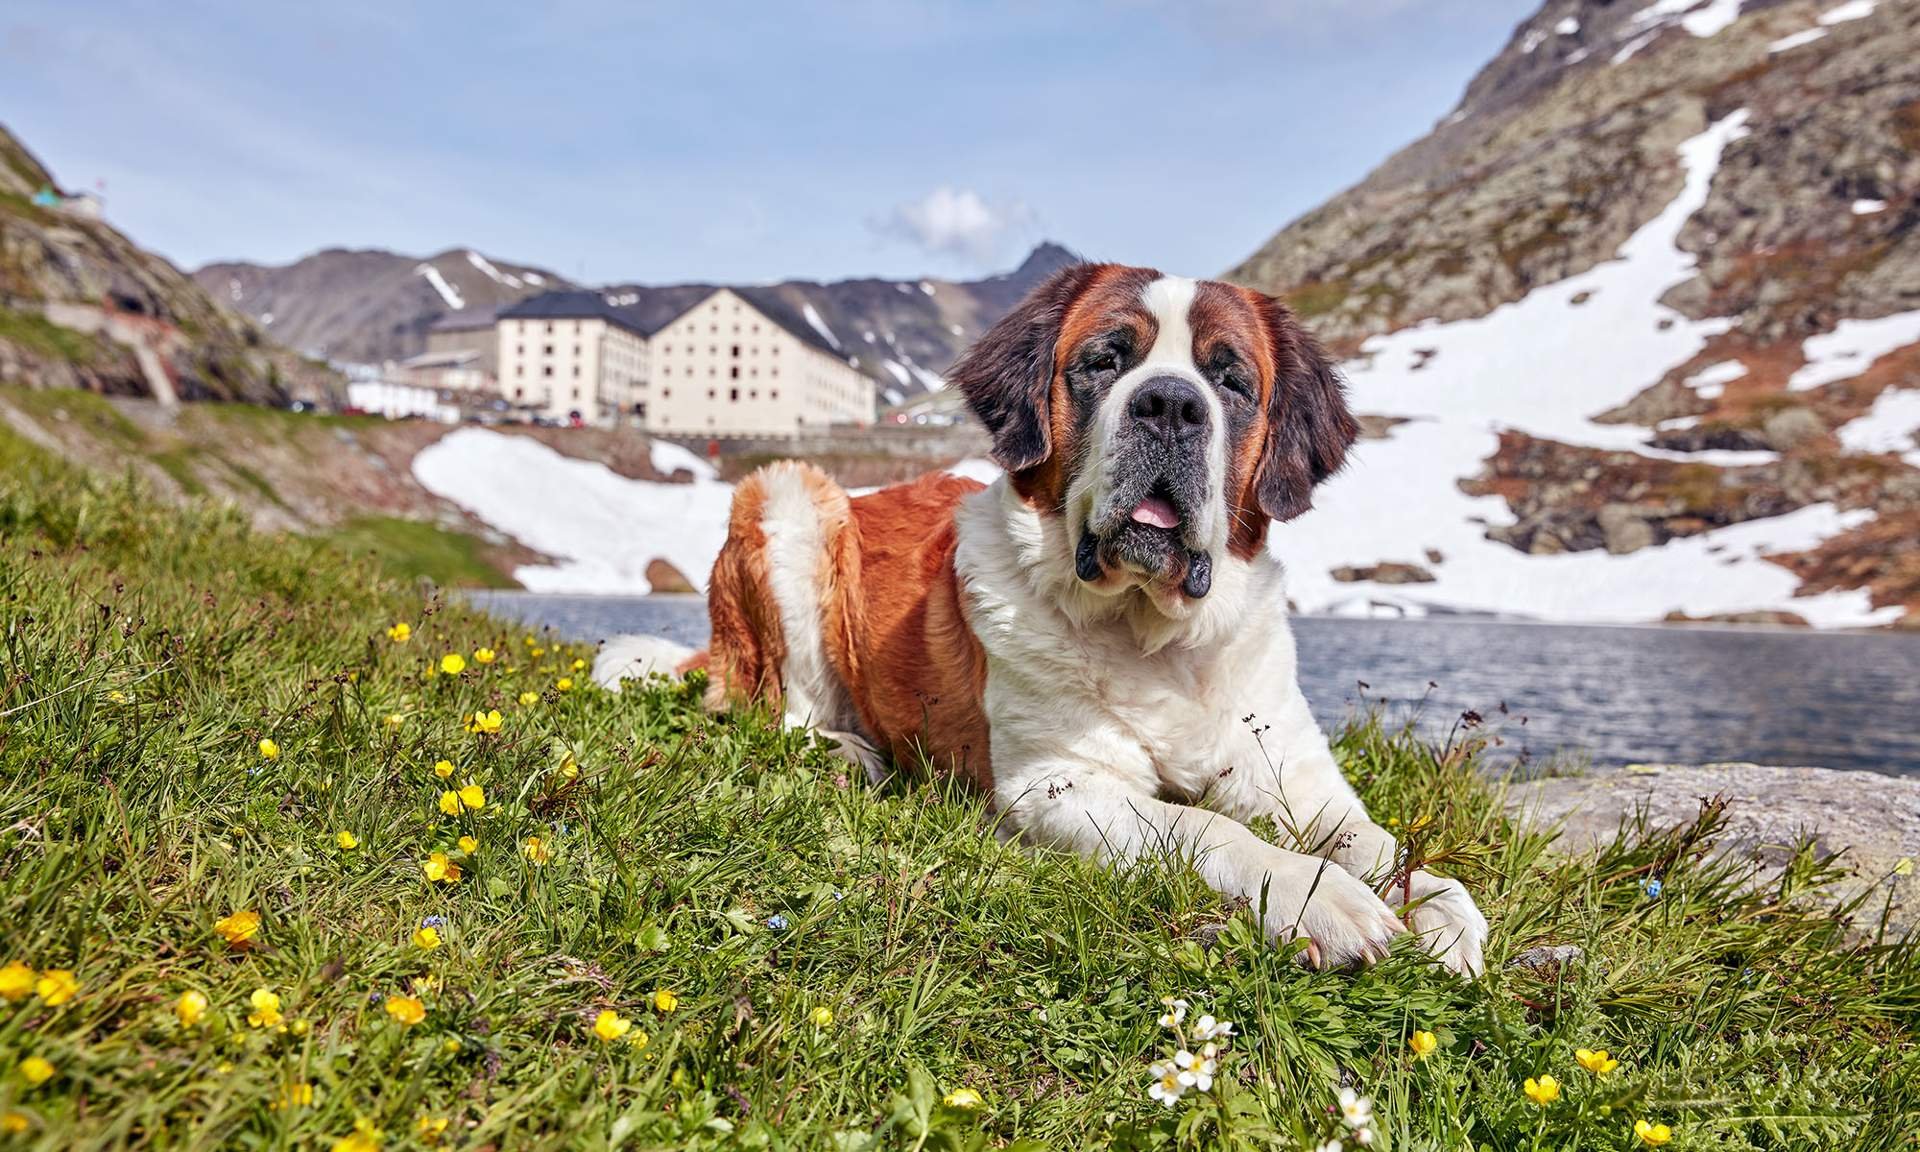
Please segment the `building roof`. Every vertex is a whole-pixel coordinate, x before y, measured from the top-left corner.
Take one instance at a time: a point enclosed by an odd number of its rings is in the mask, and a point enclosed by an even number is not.
[[[554,291],[535,295],[500,310],[498,318],[529,319],[603,319],[649,339],[724,287],[700,284],[655,287],[626,286],[597,290]],[[832,344],[805,316],[806,300],[793,304],[780,289],[767,287],[728,288],[767,318],[807,345],[843,361],[848,353]]]

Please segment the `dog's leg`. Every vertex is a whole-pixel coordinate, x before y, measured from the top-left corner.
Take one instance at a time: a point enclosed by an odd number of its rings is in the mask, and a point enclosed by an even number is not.
[[[1326,857],[1380,890],[1388,903],[1405,914],[1408,923],[1427,949],[1456,973],[1470,978],[1481,974],[1489,924],[1464,887],[1456,880],[1417,869],[1401,878],[1397,843],[1393,835],[1373,821],[1340,770],[1325,739],[1296,690],[1269,731],[1280,735],[1257,770],[1231,772],[1211,784],[1204,799],[1208,807],[1244,820],[1267,814],[1291,832],[1303,849]]]
[[[1019,771],[996,771],[996,796],[1006,829],[1030,843],[1072,850],[1106,861],[1131,861],[1156,853],[1186,859],[1219,894],[1249,901],[1262,916],[1267,935],[1284,941],[1304,936],[1309,942],[1308,960],[1324,967],[1342,967],[1383,958],[1393,937],[1404,930],[1398,918],[1366,884],[1328,860],[1281,849],[1260,839],[1242,824],[1218,812],[1165,802],[1112,771],[1060,762]]]

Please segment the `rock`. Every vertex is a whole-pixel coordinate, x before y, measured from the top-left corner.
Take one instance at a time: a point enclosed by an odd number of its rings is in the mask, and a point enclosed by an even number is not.
[[[1662,620],[1668,623],[1707,623],[1757,625],[1806,628],[1811,626],[1808,620],[1795,613],[1779,610],[1768,610],[1714,614],[1703,616],[1692,616],[1676,610],[1668,613]]]
[[[1650,826],[1668,827],[1692,823],[1706,797],[1729,797],[1721,851],[1749,856],[1762,863],[1761,882],[1777,877],[1788,856],[1788,847],[1804,834],[1813,836],[1823,852],[1844,852],[1854,875],[1838,888],[1847,897],[1891,882],[1895,932],[1920,924],[1920,877],[1892,875],[1900,861],[1920,856],[1920,780],[1856,771],[1727,763],[1695,766],[1639,765],[1594,771],[1586,775],[1514,782],[1507,793],[1507,807],[1524,823],[1543,828],[1561,824],[1561,845],[1582,852],[1615,838],[1622,823],[1644,808]],[[1876,928],[1883,897],[1877,894],[1854,913],[1856,925],[1868,933]]]
[[[1748,451],[1763,451],[1776,447],[1766,435],[1758,430],[1719,423],[1710,423],[1688,428],[1660,432],[1652,437],[1650,443],[1655,447],[1671,451],[1694,452],[1711,450]]]
[[[1597,520],[1605,539],[1606,552],[1616,555],[1626,554],[1658,543],[1655,531],[1638,509],[1632,505],[1614,503],[1603,506],[1598,513]]]
[[[664,559],[657,558],[650,561],[645,570],[645,577],[650,587],[650,591],[655,594],[686,594],[697,593],[698,589],[674,566]]]
[[[1594,416],[1595,423],[1644,425],[1651,426],[1669,420],[1704,414],[1712,409],[1712,404],[1670,376],[1643,390],[1626,403]]]
[[[1330,574],[1335,581],[1343,583],[1366,582],[1397,585],[1406,584],[1433,583],[1436,579],[1430,571],[1416,564],[1397,562],[1383,562],[1375,565],[1358,567],[1345,566],[1332,569]]]
[[[1807,408],[1795,407],[1774,412],[1765,419],[1761,428],[1769,447],[1782,452],[1827,435],[1828,429],[1819,416]]]
[[[1508,962],[1508,967],[1525,969],[1539,976],[1551,978],[1584,959],[1584,951],[1579,945],[1542,945],[1526,949],[1512,957]]]
[[[1444,555],[1439,549],[1431,547],[1424,549],[1424,554],[1427,560],[1431,564],[1438,565],[1444,562]]]

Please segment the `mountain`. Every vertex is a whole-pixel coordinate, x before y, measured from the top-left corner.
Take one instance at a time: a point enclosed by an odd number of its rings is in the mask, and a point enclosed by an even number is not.
[[[424,261],[383,251],[349,251],[336,248],[277,269],[242,263],[211,264],[193,274],[200,284],[265,325],[282,343],[336,360],[367,361],[404,357],[424,350],[426,329],[447,318],[488,317],[497,309],[536,292],[575,287],[551,273],[487,258],[469,250],[454,250]],[[786,322],[804,325],[874,380],[886,404],[941,387],[939,376],[967,345],[1050,273],[1075,259],[1066,249],[1048,242],[1035,248],[1016,270],[976,281],[855,279],[828,283],[789,281],[769,285],[729,286]],[[626,283],[604,286],[602,294],[645,312],[676,313],[722,284],[693,283],[658,286]]]
[[[338,386],[332,373],[294,357],[269,341],[255,324],[225,309],[167,261],[145,251],[100,218],[100,203],[90,195],[65,193],[50,172],[5,128],[0,126],[0,381],[42,388],[67,387],[119,395],[150,396],[166,401],[205,399],[282,403],[294,398],[317,399]]]
[[[1552,0],[1520,25],[1446,118],[1355,186],[1288,225],[1226,276],[1285,296],[1347,363],[1355,399],[1376,418],[1349,474],[1330,484],[1320,510],[1278,534],[1298,598],[1324,607],[1501,610],[1562,618],[1738,617],[1920,626],[1920,119],[1920,6],[1913,3]]]
[[[494,312],[531,294],[574,287],[562,277],[542,269],[491,259],[471,249],[453,249],[423,259],[380,250],[325,249],[282,267],[233,262],[211,263],[192,274],[204,289],[266,327],[281,344],[319,358],[351,363],[403,358],[424,351],[426,329],[443,319],[490,318]]]

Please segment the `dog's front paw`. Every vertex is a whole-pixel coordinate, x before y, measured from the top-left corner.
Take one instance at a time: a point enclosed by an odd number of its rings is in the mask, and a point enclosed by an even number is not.
[[[1268,932],[1280,940],[1305,936],[1309,943],[1303,959],[1317,968],[1339,969],[1372,963],[1387,956],[1392,939],[1406,929],[1392,909],[1365,883],[1332,862],[1315,861],[1313,875],[1295,890],[1301,893],[1312,891],[1303,908],[1275,892],[1270,898]]]
[[[1462,884],[1456,880],[1417,870],[1410,874],[1406,886],[1393,885],[1389,897],[1405,897],[1410,908],[1407,921],[1414,933],[1431,953],[1459,975],[1469,978],[1477,977],[1484,969],[1483,953],[1489,930],[1488,922]]]

